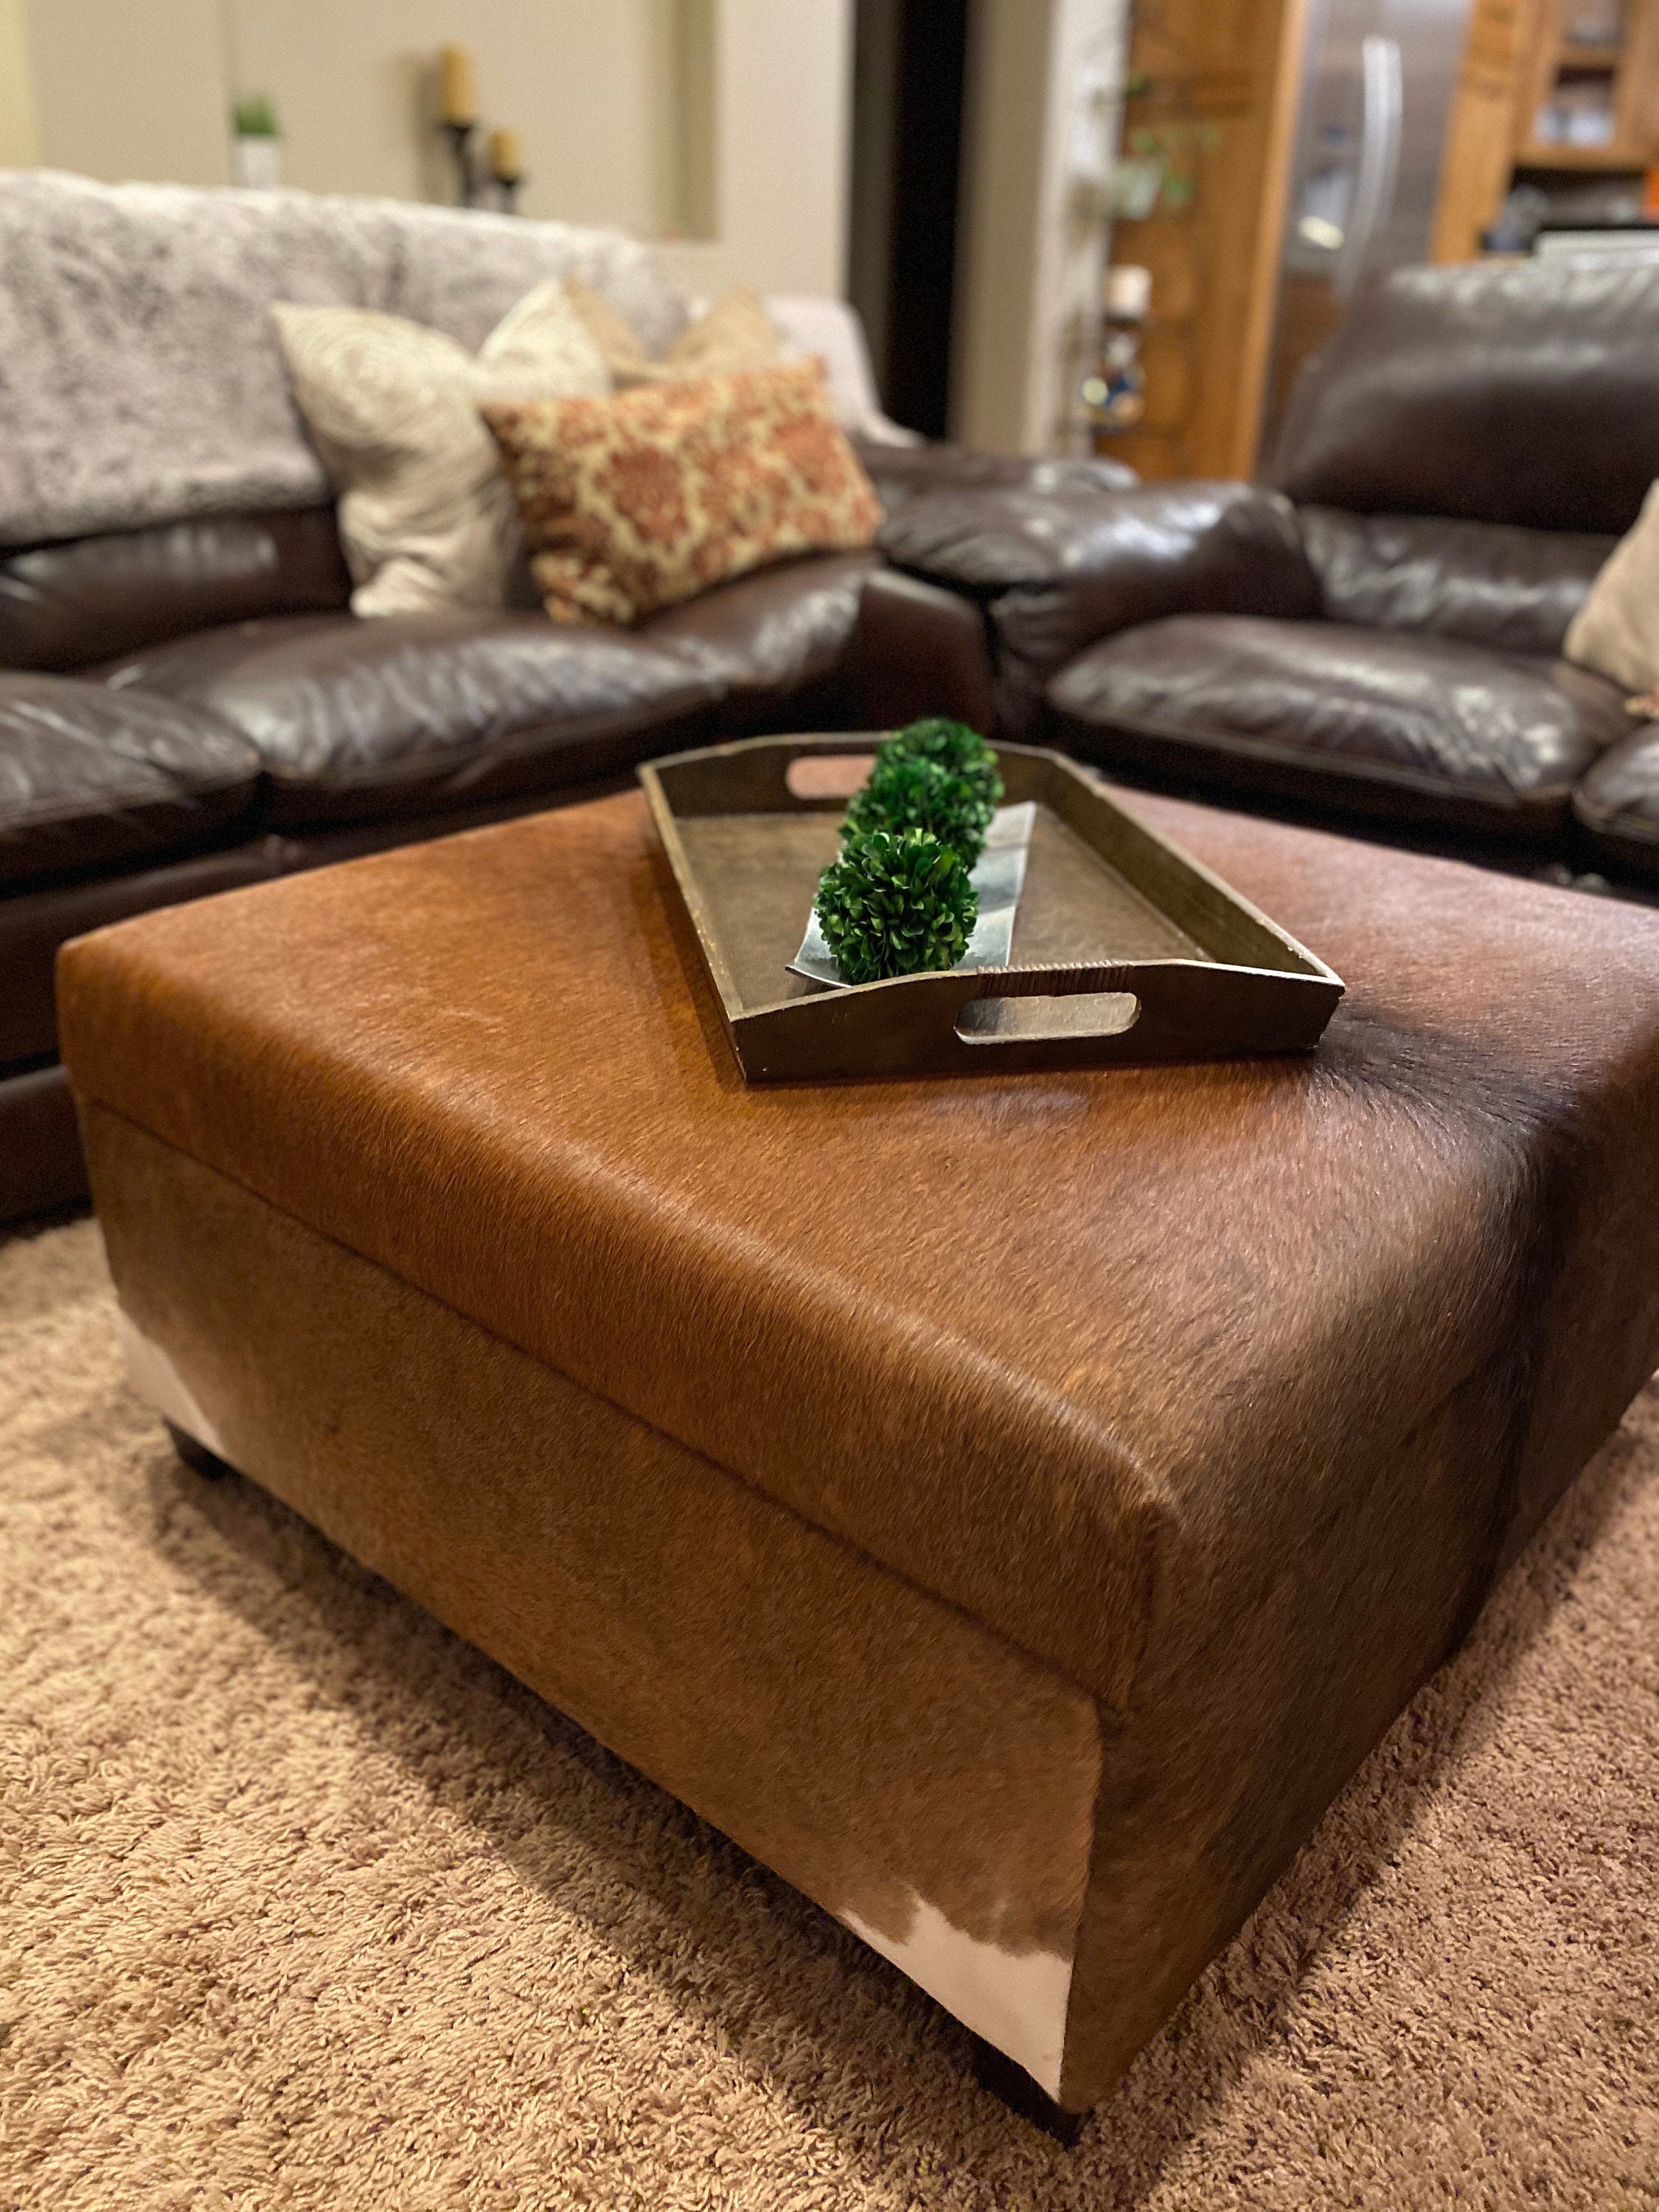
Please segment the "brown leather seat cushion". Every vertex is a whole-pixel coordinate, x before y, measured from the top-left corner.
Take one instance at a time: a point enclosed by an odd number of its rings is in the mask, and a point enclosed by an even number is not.
[[[1567,664],[1489,651],[1427,633],[1222,616],[1190,616],[1147,624],[1093,645],[1052,682],[1048,695],[1063,742],[1086,758],[1180,775],[1192,775],[1383,818],[1435,823],[1515,837],[1548,837],[1566,820],[1573,782],[1629,726],[1614,687]]]
[[[807,556],[769,566],[649,618],[630,635],[659,648],[680,653],[721,687],[720,726],[732,733],[837,725],[843,658],[856,625],[864,584],[882,563],[871,550]]]
[[[1659,723],[1644,722],[1631,730],[1598,760],[1573,793],[1573,811],[1599,860],[1653,879],[1659,878]]]
[[[557,788],[605,775],[692,737],[722,692],[719,677],[678,647],[611,630],[557,628],[538,613],[362,620],[348,615],[269,618],[212,629],[131,656],[99,672],[115,694],[137,690],[212,711],[256,747],[270,780],[266,821],[274,827],[367,818],[413,817],[517,791]]]
[[[210,711],[64,677],[0,674],[0,892],[69,872],[90,872],[150,859],[204,843],[252,812],[261,788],[261,757],[246,738]]]
[[[83,666],[158,641],[247,617],[345,607],[351,589],[331,507],[195,520],[37,547],[0,558],[0,666],[61,671]]]

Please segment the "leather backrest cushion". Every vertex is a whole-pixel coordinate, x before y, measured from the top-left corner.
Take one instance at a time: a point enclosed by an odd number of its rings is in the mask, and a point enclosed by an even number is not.
[[[1552,656],[1560,653],[1565,632],[1618,539],[1606,535],[1536,530],[1440,517],[1358,514],[1330,508],[1304,507],[1299,513],[1304,548],[1322,587],[1325,617],[1336,622],[1388,629],[1423,630],[1503,652]]]
[[[76,669],[201,629],[263,615],[343,608],[351,592],[331,507],[249,515],[195,520],[41,546],[10,555],[0,565],[0,667],[52,672]]]
[[[1555,530],[1621,534],[1633,524],[1648,487],[1659,475],[1659,264],[1548,261],[1398,269],[1369,289],[1299,385],[1268,470],[1268,480],[1296,501],[1372,513],[1445,515]]]

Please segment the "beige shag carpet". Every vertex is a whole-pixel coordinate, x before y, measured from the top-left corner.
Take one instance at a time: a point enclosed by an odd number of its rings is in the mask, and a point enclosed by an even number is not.
[[[1067,2154],[974,2087],[962,2031],[853,1937],[252,1486],[193,1476],[122,1383],[96,1229],[83,1222],[0,1246],[0,1632],[5,1732],[0,1874],[0,2207],[92,2212],[244,2208],[792,2208],[1224,2212],[1225,2208],[1659,2208],[1659,1389],[1645,1395],[1495,1600],[1467,1651],[1418,1698],[1266,1904]]]

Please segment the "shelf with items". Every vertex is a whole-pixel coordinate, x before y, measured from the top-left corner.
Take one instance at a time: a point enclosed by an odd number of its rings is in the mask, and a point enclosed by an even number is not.
[[[1484,252],[1526,252],[1540,222],[1557,215],[1559,196],[1604,186],[1610,198],[1604,213],[1584,203],[1585,223],[1626,222],[1640,203],[1640,179],[1659,159],[1659,0],[1475,0],[1443,164],[1431,258],[1439,261],[1474,258]]]
[[[1515,161],[1544,166],[1595,165],[1620,147],[1620,82],[1627,57],[1622,41],[1611,41],[1596,51],[1606,58],[1588,64],[1578,59],[1579,44],[1566,34],[1574,27],[1570,10],[1556,0],[1543,9],[1534,48],[1529,91],[1519,105],[1515,130]]]
[[[1098,400],[1085,396],[1098,449],[1152,478],[1249,475],[1255,464],[1267,378],[1304,21],[1302,0],[1142,0],[1132,11],[1125,85],[1123,151],[1111,246],[1113,261],[1150,271],[1150,308],[1137,327],[1137,366],[1145,385],[1115,424],[1101,421],[1118,392],[1111,360],[1090,381],[1106,387]]]

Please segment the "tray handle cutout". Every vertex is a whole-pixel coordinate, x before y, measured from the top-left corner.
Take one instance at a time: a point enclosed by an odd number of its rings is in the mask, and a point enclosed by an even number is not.
[[[874,751],[840,753],[801,753],[789,762],[785,771],[785,784],[791,796],[802,800],[848,799],[864,785],[874,764]]]
[[[969,1000],[960,1009],[955,1024],[957,1036],[969,1045],[988,1045],[1006,1041],[1060,1041],[1081,1036],[1106,1036],[1127,1034],[1141,1017],[1141,1001],[1133,993],[1108,991],[1024,996],[988,995]]]
[[[779,1080],[1070,1066],[1102,1067],[1307,1051],[1316,1042],[1340,986],[1337,982],[1278,971],[1231,969],[1213,963],[1174,961],[927,973],[788,1000],[739,1018],[732,1030],[744,1071],[752,1079]]]

